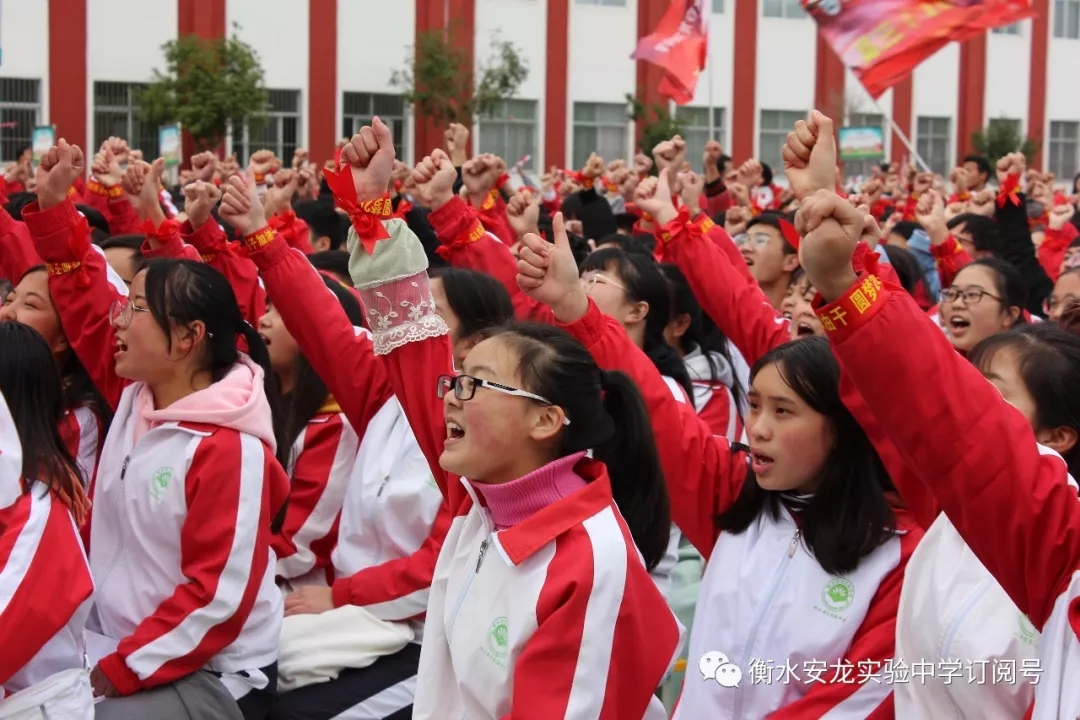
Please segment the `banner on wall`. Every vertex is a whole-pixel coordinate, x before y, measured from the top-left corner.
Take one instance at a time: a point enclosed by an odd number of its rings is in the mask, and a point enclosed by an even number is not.
[[[652,63],[664,69],[664,76],[659,86],[659,91],[680,105],[688,104],[694,96],[699,75],[705,67],[708,48],[708,31],[709,13],[705,5],[705,0],[673,0],[654,32],[641,39],[631,58]]]
[[[33,129],[32,134],[32,159],[34,166],[39,165],[42,158],[56,142],[55,130],[55,126],[38,126]]]
[[[869,126],[852,126],[840,128],[838,132],[840,157],[844,161],[867,160],[882,160],[884,156],[884,134],[881,127]]]
[[[1010,24],[1035,15],[1029,0],[802,0],[805,8],[815,20],[823,37],[845,65],[853,71],[872,97],[876,98],[910,74],[916,66],[950,42],[961,42],[993,28]]]
[[[160,156],[166,159],[166,167],[174,167],[180,164],[182,157],[182,148],[180,126],[173,124],[159,127],[159,140]]]

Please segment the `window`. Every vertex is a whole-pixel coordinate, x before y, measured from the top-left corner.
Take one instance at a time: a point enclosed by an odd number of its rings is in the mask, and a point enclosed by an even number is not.
[[[375,115],[381,118],[392,131],[397,158],[402,161],[406,156],[406,116],[404,99],[399,95],[350,92],[345,92],[343,98],[343,110],[342,137],[350,138],[362,127],[370,124]]]
[[[1015,35],[1017,36],[1021,34],[1020,29],[1020,23],[1016,22],[1008,25],[996,27],[992,29],[992,33],[996,34],[1011,35]]]
[[[609,162],[618,159],[629,159],[629,120],[625,104],[574,103],[573,152],[574,168],[579,169],[584,167],[593,151]]]
[[[793,111],[761,110],[758,158],[761,162],[769,165],[773,172],[775,178],[782,177],[783,169],[781,150],[786,141],[787,134],[792,131],[796,122],[806,118],[806,111]]]
[[[1065,38],[1076,39],[1080,38],[1080,0],[1054,0],[1053,23],[1053,36],[1057,38]]]
[[[249,121],[232,123],[232,150],[242,168],[246,165],[251,154],[262,149],[272,150],[285,166],[291,166],[293,154],[300,141],[300,92],[293,90],[268,90],[269,101],[264,123],[254,123],[255,127],[249,127]]]
[[[801,19],[807,17],[805,10],[802,7],[800,0],[762,0],[763,17],[777,18]]]
[[[41,110],[40,99],[40,81],[35,79],[0,78],[0,161],[9,162],[17,160],[22,150],[31,145],[33,128],[38,125]]]
[[[917,131],[916,150],[933,172],[947,174],[953,165],[950,160],[951,130],[951,119],[946,117],[919,117],[917,121]]]
[[[722,14],[724,11],[724,0],[712,0],[712,12],[715,14]]]
[[[887,135],[885,118],[881,114],[871,113],[849,113],[846,125],[850,127],[876,127],[882,129],[883,136]],[[844,175],[849,178],[860,176],[868,179],[873,168],[883,162],[885,158],[881,160],[845,160],[843,166]]]
[[[726,140],[725,115],[725,108],[713,108],[713,124],[711,136],[709,125],[709,108],[679,107],[676,112],[677,120],[683,128],[683,137],[687,144],[687,159],[697,172],[702,172],[701,161],[706,143],[711,139],[716,140],[724,147]]]
[[[535,166],[537,130],[537,102],[530,100],[506,100],[498,103],[489,118],[482,117],[479,122],[478,149],[483,153],[492,153],[504,159],[508,166],[512,166],[526,155],[532,157],[523,167],[530,170]]]
[[[626,0],[576,0],[577,4],[610,6],[626,6]]]
[[[1077,174],[1080,161],[1080,122],[1072,121],[1051,121],[1049,135],[1049,171],[1055,174],[1057,178],[1064,180],[1071,179]]]
[[[141,84],[118,82],[94,82],[94,146],[86,152],[93,152],[110,136],[120,137],[126,140],[131,148],[141,150],[145,161],[151,162],[159,156],[159,138],[158,127],[140,119],[138,106],[136,100],[137,93],[146,86]]]

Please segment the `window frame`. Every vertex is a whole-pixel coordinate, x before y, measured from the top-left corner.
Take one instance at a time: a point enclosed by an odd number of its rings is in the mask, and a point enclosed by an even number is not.
[[[1061,180],[1071,182],[1073,177],[1080,171],[1080,121],[1070,120],[1050,120],[1047,135],[1047,168]],[[1071,129],[1071,137],[1055,137],[1055,130]],[[1059,147],[1063,144],[1072,145],[1071,158],[1067,157],[1066,152],[1067,148]],[[1062,163],[1072,163],[1070,167]]]
[[[21,135],[12,136],[7,132],[7,128],[0,128],[0,162],[6,163],[16,161],[19,147],[33,146],[33,129],[41,125],[42,111],[42,82],[41,78],[1,77],[0,82],[0,88],[6,88],[6,83],[10,81],[16,83],[32,83],[33,94],[37,99],[33,101],[17,100],[7,100],[0,94],[0,121],[16,123],[16,128],[20,124],[18,120],[5,120],[5,111],[10,111],[14,113],[33,112],[33,120],[28,130],[28,134],[25,138]],[[16,154],[11,157],[6,157],[6,149],[10,149]]]
[[[248,160],[253,152],[263,149],[272,150],[285,166],[291,166],[293,151],[302,146],[303,134],[302,122],[303,94],[300,89],[278,88],[267,88],[269,97],[265,114],[266,122],[262,130],[272,125],[276,125],[276,139],[273,143],[261,142],[258,147],[252,147],[251,131],[248,118],[241,123],[231,122],[229,128],[228,146],[232,153],[236,154],[237,160],[241,167],[246,167]],[[287,111],[275,110],[272,103],[275,93],[295,93],[295,110]],[[284,137],[285,122],[290,119],[295,119],[295,140],[288,144]],[[239,125],[241,130],[240,137],[235,134]]]
[[[341,119],[342,137],[351,137],[362,127],[369,124],[376,115],[388,124],[394,137],[396,156],[400,160],[411,157],[408,153],[411,149],[409,142],[410,131],[409,122],[410,118],[409,105],[400,95],[359,91],[342,91],[341,100],[342,104]],[[366,99],[370,113],[356,113],[349,110],[349,96],[353,96],[357,100]],[[380,111],[377,105],[380,101],[388,102],[393,100],[400,101],[402,108],[400,113]],[[382,110],[389,109],[383,106]]]
[[[1054,0],[1052,11],[1052,37],[1058,39],[1080,39],[1080,0]]]
[[[726,152],[727,144],[727,116],[726,107],[713,107],[713,127],[711,137],[708,125],[689,124],[680,116],[687,111],[701,111],[707,120],[709,108],[701,106],[685,106],[676,108],[675,117],[683,131],[683,137],[687,144],[687,159],[697,168],[708,140],[716,140]],[[704,137],[704,142],[698,142],[699,136]]]
[[[761,162],[769,165],[773,172],[774,180],[783,176],[783,171],[781,150],[786,140],[787,134],[793,130],[795,122],[806,117],[806,111],[774,109],[760,109],[758,115],[758,131],[757,135],[758,147],[757,156]],[[766,132],[771,138],[774,134],[779,141],[775,150],[775,156],[771,151],[766,153]],[[772,127],[766,128],[765,118],[767,113],[776,113],[779,127]],[[791,122],[783,122],[787,119]]]
[[[761,4],[761,18],[777,19],[800,20],[809,17],[799,0],[763,0]],[[769,8],[774,3],[778,4],[779,10],[779,14],[769,13]]]
[[[607,154],[607,148],[602,148],[600,141],[600,132],[605,129],[612,131],[618,129],[622,134],[622,147],[618,156],[605,157],[606,162],[620,158],[628,159],[632,152],[630,148],[631,137],[630,128],[631,121],[626,112],[626,105],[622,103],[612,103],[585,101],[575,101],[571,109],[572,114],[571,133],[571,154],[573,167],[578,168],[584,167],[590,154],[595,151],[603,150]],[[620,125],[613,120],[578,120],[578,106],[591,107],[597,110],[619,108],[622,115],[625,119]],[[583,159],[579,156],[579,150],[577,140],[577,133],[579,128],[585,129],[594,128],[597,134],[596,139],[591,148],[581,148]],[[594,116],[599,117],[600,113],[596,112]]]
[[[953,165],[952,161],[953,151],[953,135],[954,131],[953,120],[950,116],[917,116],[916,121],[915,149],[932,172],[947,175]],[[924,133],[922,124],[924,120],[933,123],[944,121],[947,129],[944,135],[934,131]],[[944,148],[940,159],[934,156],[934,143],[939,143],[944,139]]]
[[[147,83],[120,81],[95,80],[92,87],[92,102],[94,150],[112,133],[102,130],[99,121],[99,114],[124,114],[125,131],[119,136],[126,140],[131,148],[141,150],[146,161],[151,161],[159,156],[159,127],[153,127],[138,117],[139,111],[135,98],[137,92],[148,87]],[[125,86],[127,105],[98,104],[99,87],[104,85]],[[139,132],[140,126],[143,134]]]
[[[514,157],[505,156],[510,146],[508,131],[513,127],[527,127],[531,132],[531,146],[525,154],[531,158],[523,167],[524,170],[531,171],[537,167],[540,128],[539,123],[540,104],[538,100],[519,98],[500,100],[496,105],[496,110],[503,111],[501,115],[493,114],[477,118],[477,150],[482,153],[494,150],[502,150],[493,154],[501,156],[506,163],[511,166],[519,161],[523,155],[517,155],[517,150],[513,150]],[[531,118],[527,120],[517,119],[512,111],[511,103],[519,103],[523,106],[529,106],[531,110]],[[485,138],[497,130],[502,133],[500,147],[493,148],[485,143]]]

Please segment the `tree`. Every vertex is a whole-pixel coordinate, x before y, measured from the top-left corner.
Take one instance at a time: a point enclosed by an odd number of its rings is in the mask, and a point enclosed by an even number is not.
[[[990,122],[986,128],[974,132],[971,139],[972,145],[978,153],[986,156],[992,165],[999,159],[1010,153],[1019,151],[1025,155],[1028,163],[1032,162],[1039,149],[1038,142],[1032,138],[1024,138],[1020,131],[1020,121],[1004,120]]]
[[[213,149],[224,139],[230,121],[241,122],[247,120],[257,126],[264,121],[269,96],[264,86],[264,74],[256,51],[237,37],[239,26],[234,24],[232,37],[207,40],[190,34],[167,42],[162,46],[166,62],[166,72],[155,70],[153,82],[136,97],[142,119],[152,124],[163,125],[178,122],[191,136],[200,150]]]
[[[661,142],[669,140],[676,135],[682,135],[684,129],[678,118],[672,115],[666,103],[657,103],[647,107],[640,99],[628,94],[626,98],[630,109],[630,118],[641,125],[641,133],[640,147],[643,152],[651,157],[653,148]],[[656,173],[655,166],[651,172]]]
[[[427,117],[439,128],[456,121],[468,125],[475,116],[489,117],[500,101],[512,98],[528,76],[528,66],[516,46],[495,36],[491,44],[491,57],[474,72],[467,52],[449,39],[458,35],[452,22],[448,32],[438,29],[423,32],[406,60],[406,67],[391,74],[391,85],[401,89],[405,101],[415,104],[419,115]]]

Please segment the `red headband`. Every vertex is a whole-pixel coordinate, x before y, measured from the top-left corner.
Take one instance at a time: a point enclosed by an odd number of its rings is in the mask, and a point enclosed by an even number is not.
[[[800,243],[800,235],[794,226],[788,221],[783,218],[779,219],[779,223],[782,235],[786,242],[798,251]]]

